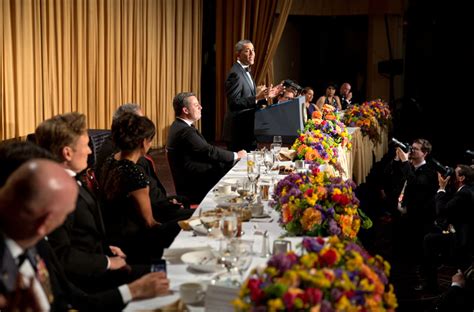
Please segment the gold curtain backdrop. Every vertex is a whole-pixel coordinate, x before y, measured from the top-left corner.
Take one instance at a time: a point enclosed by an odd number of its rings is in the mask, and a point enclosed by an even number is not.
[[[202,25],[202,0],[82,0],[0,0],[0,71],[0,140],[24,136],[32,132],[41,121],[57,114],[74,111],[87,114],[89,128],[105,129],[110,128],[112,113],[120,104],[134,102],[141,104],[147,116],[158,126],[154,146],[162,146],[166,143],[167,131],[174,118],[172,99],[177,92],[192,91],[200,96]]]

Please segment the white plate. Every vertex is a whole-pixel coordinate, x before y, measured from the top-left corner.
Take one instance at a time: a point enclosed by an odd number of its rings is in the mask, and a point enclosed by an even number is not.
[[[204,250],[202,251],[195,251],[186,253],[181,256],[182,262],[188,265],[188,267],[192,269],[197,271],[209,273],[216,272],[223,270],[222,265],[217,265],[217,259],[214,254],[211,250]]]
[[[222,196],[215,198],[215,202],[216,202],[218,206],[226,208],[226,207],[243,205],[244,203],[243,199],[242,198],[239,202],[235,202],[235,198],[238,198],[239,196],[237,193],[235,194]]]
[[[224,179],[220,182],[223,184],[230,185],[236,185],[238,180],[239,179],[230,178],[226,178],[228,179]]]

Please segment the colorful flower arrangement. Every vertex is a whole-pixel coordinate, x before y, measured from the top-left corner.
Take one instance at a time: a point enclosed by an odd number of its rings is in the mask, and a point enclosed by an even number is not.
[[[322,111],[315,111],[312,115],[312,119],[309,119],[305,125],[305,131],[309,131],[320,130],[324,133],[332,137],[337,144],[344,148],[350,149],[352,144],[350,143],[351,139],[351,136],[348,132],[345,124],[340,121],[339,115],[335,113],[333,106],[325,104],[323,107]]]
[[[330,164],[335,165],[338,160],[338,153],[337,144],[332,137],[319,130],[305,130],[299,133],[298,137],[290,148],[296,151],[296,158],[320,164]]]
[[[294,173],[287,176],[278,183],[272,197],[270,205],[280,212],[281,216],[279,221],[282,227],[286,229],[287,233],[294,236],[302,235],[317,236],[337,235],[343,238],[354,240],[361,226],[368,229],[372,224],[370,220],[358,209],[359,202],[354,193],[355,183],[351,180],[344,181],[341,177],[334,177],[314,166],[309,173]]]
[[[374,114],[378,121],[381,126],[386,126],[390,123],[391,119],[392,118],[390,109],[388,104],[379,99],[377,100],[373,100],[368,102],[364,102],[363,105],[366,105],[370,107],[374,112]]]
[[[368,135],[370,139],[374,142],[378,141],[380,138],[379,127],[379,123],[375,115],[373,110],[367,105],[356,105],[349,107],[345,110],[344,119],[343,119],[345,124],[350,127],[359,127],[364,135]]]
[[[239,297],[233,301],[234,306],[237,311],[318,311],[324,312],[335,311],[394,311],[397,307],[397,300],[393,287],[388,281],[390,266],[382,257],[369,255],[365,250],[354,242],[342,241],[336,235],[325,239],[320,237],[314,238],[304,238],[302,244],[305,251],[301,256],[292,251],[273,256],[268,262],[266,268],[255,268],[242,286],[239,293]]]

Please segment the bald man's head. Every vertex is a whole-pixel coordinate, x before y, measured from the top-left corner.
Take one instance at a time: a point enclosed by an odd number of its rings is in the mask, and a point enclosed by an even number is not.
[[[25,163],[13,172],[0,192],[0,224],[6,235],[20,243],[27,248],[34,244],[62,224],[69,213],[75,209],[78,191],[78,187],[74,179],[68,175],[62,166],[49,160],[36,159]]]

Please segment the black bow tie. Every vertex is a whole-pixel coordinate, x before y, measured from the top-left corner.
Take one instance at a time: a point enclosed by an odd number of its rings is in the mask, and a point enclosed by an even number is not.
[[[251,70],[250,66],[246,66],[248,67],[245,67],[246,72],[249,72],[250,74]]]
[[[28,249],[18,256],[18,267],[22,267],[21,266],[24,262],[27,258],[28,259],[34,268],[36,264],[35,255],[35,253],[30,249]]]

